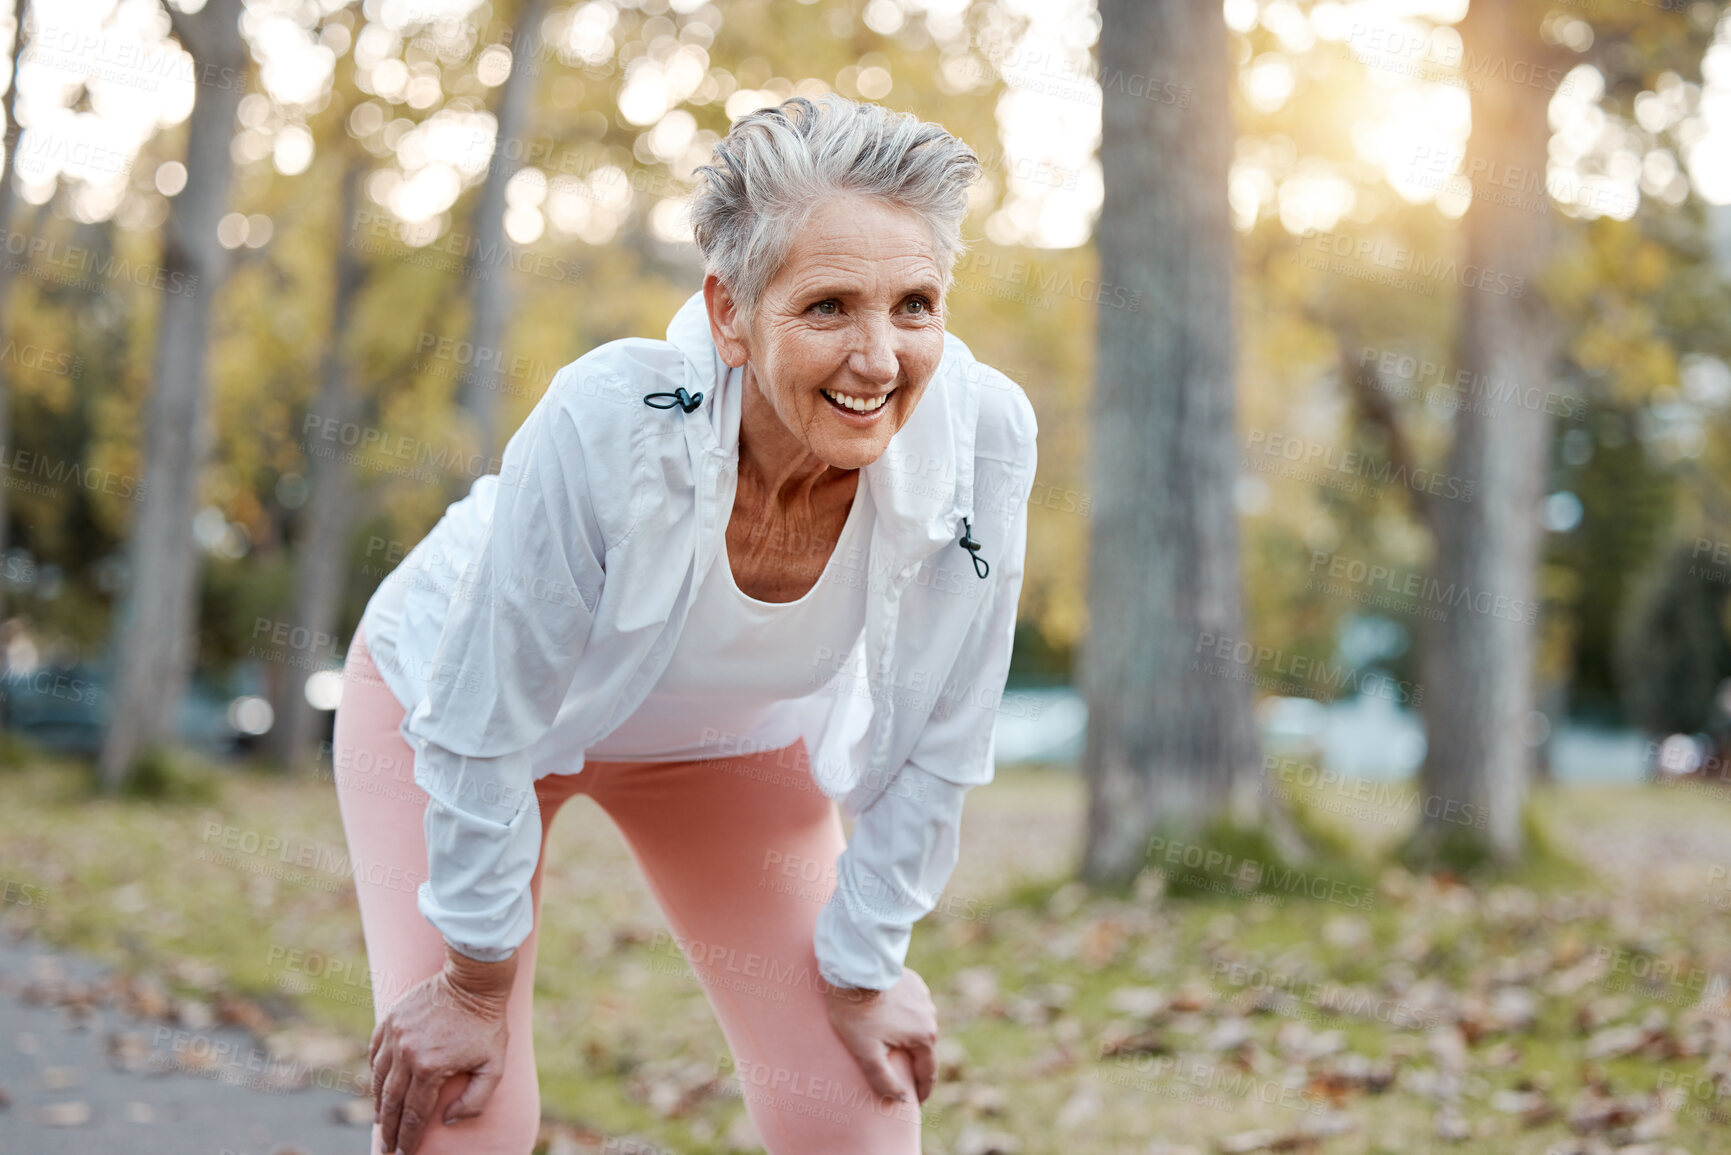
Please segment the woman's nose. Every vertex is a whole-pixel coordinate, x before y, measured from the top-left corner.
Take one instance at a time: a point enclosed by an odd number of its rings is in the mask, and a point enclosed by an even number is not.
[[[850,359],[850,370],[865,383],[884,386],[893,383],[898,371],[898,363],[893,336],[893,329],[887,316],[861,320],[859,343]]]

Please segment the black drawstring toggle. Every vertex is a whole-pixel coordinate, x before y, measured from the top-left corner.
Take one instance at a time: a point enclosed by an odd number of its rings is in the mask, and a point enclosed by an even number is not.
[[[677,405],[686,413],[694,412],[701,404],[704,395],[701,391],[694,395],[687,392],[684,387],[680,387],[674,392],[661,392],[645,394],[644,403],[658,409],[670,409]]]
[[[981,543],[971,538],[971,528],[968,518],[963,518],[964,533],[959,543],[961,547],[969,551],[977,575],[983,580],[989,575],[989,563],[978,554]]]

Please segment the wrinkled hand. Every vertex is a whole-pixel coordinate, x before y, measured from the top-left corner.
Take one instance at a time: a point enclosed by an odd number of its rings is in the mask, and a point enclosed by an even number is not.
[[[878,1095],[907,1103],[910,1090],[921,1104],[929,1097],[935,1081],[937,1025],[936,1009],[927,986],[917,973],[904,966],[901,979],[887,991],[826,987],[828,1013],[833,1029],[860,1066],[869,1085]],[[888,1060],[889,1050],[899,1048],[910,1053],[915,1087],[906,1087],[898,1070]]]
[[[407,991],[374,1030],[370,1048],[374,1110],[382,1131],[383,1151],[414,1153],[420,1144],[447,1079],[469,1073],[469,1084],[445,1112],[444,1124],[480,1115],[502,1076],[508,1039],[506,1008],[516,968],[515,956],[498,963],[482,963],[448,950],[446,968]]]

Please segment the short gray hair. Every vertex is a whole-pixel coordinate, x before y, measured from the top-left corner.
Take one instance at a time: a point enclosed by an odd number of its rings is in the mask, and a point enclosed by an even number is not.
[[[708,270],[724,282],[749,321],[813,208],[832,193],[853,192],[874,196],[918,214],[930,224],[945,293],[950,288],[955,260],[965,251],[960,229],[967,210],[969,186],[982,174],[981,162],[969,147],[938,124],[881,106],[827,93],[815,100],[800,95],[740,117],[714,149],[717,163],[696,170],[705,178],[691,198],[692,229]]]

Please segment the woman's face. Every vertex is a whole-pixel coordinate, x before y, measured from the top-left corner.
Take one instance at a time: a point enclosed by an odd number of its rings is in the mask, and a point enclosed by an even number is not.
[[[796,444],[836,469],[859,469],[877,459],[913,412],[943,356],[942,277],[929,225],[915,213],[872,197],[845,194],[818,205],[767,288],[749,325],[745,325],[724,285],[712,275],[705,279],[705,296],[718,349],[729,366],[748,365],[747,376]]]

